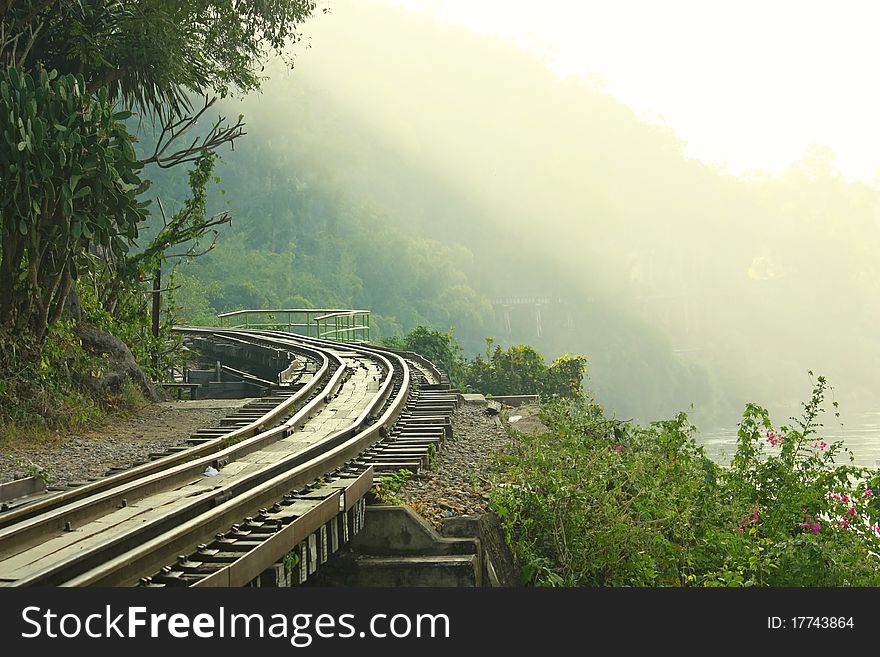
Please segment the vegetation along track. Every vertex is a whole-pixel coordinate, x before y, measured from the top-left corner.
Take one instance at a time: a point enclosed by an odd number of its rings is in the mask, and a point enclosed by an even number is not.
[[[354,343],[338,343],[277,332],[181,328],[193,344],[236,352],[239,362],[249,358],[286,364],[279,378],[287,383],[287,394],[272,394],[277,405],[259,408],[243,420],[248,423],[224,433],[196,438],[191,448],[0,514],[0,583],[8,585],[245,585],[282,560],[285,578],[296,583],[306,578],[361,526],[364,496],[377,472],[424,467],[432,450],[450,433],[449,417],[456,402],[441,374],[430,362],[413,354],[402,354]]]

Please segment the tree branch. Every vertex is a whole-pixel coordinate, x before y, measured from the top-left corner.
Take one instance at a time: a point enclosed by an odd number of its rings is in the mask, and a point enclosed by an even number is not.
[[[31,29],[31,34],[27,44],[17,64],[19,68],[23,67],[25,61],[33,46],[36,41],[37,36],[43,26],[42,21],[35,29]]]
[[[161,168],[168,168],[196,160],[205,153],[215,150],[225,143],[233,143],[234,139],[245,135],[243,116],[239,115],[237,122],[233,125],[224,125],[227,118],[220,116],[203,138],[196,137],[189,145],[171,153],[166,154],[170,147],[189,131],[216,101],[217,96],[210,99],[206,96],[202,107],[198,112],[177,118],[169,118],[163,127],[152,156],[142,161],[144,165],[155,164]]]

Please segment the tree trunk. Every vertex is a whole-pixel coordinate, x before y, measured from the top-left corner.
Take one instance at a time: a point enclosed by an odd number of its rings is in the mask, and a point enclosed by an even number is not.
[[[0,259],[0,325],[13,332],[17,319],[16,311],[20,307],[16,302],[16,296],[19,292],[16,283],[19,276],[24,250],[24,241],[20,233],[5,232],[2,236],[2,259]]]

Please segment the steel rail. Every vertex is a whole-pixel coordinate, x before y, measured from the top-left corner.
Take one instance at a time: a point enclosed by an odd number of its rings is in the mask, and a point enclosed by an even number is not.
[[[285,459],[290,469],[189,521],[164,535],[159,536],[116,558],[64,583],[65,586],[114,585],[132,584],[145,573],[167,562],[170,556],[180,553],[233,524],[249,513],[273,503],[290,491],[310,484],[328,472],[338,469],[361,454],[368,447],[386,434],[388,425],[394,422],[406,405],[410,388],[409,370],[402,358],[398,360],[402,375],[396,397],[382,415],[372,426],[355,433],[351,428],[345,429]],[[267,563],[275,558],[280,548],[275,541],[265,546],[272,551],[268,556],[265,549],[255,549],[237,562],[237,569],[254,570],[247,562]],[[364,411],[353,426],[357,426],[380,404],[384,405],[391,393],[393,377],[390,370],[381,390],[368,409]],[[229,585],[228,570],[222,570],[200,581],[199,586]],[[348,350],[348,345],[339,345]]]
[[[260,338],[273,343],[303,343],[312,345],[316,348],[358,352],[369,354],[381,359],[391,372],[393,368],[387,356],[391,355],[396,361],[403,375],[408,396],[411,385],[411,375],[406,360],[397,354],[381,348],[377,348],[359,343],[343,343],[320,338],[297,335],[279,331],[253,330],[229,330],[209,328],[194,327],[185,329],[190,333],[210,333],[222,336],[229,333],[245,334],[253,338]],[[390,377],[386,381],[379,393],[384,403],[390,394],[389,386]],[[362,423],[369,415],[369,411],[365,410],[357,420]],[[383,427],[382,435],[387,431],[387,427]]]
[[[180,452],[181,459],[161,459],[136,469],[117,486],[105,486],[90,496],[79,496],[74,500],[29,517],[21,522],[0,529],[0,551],[5,552],[38,541],[47,534],[65,529],[121,507],[152,494],[180,485],[199,477],[209,465],[216,467],[242,457],[286,435],[290,428],[310,415],[326,396],[336,390],[345,371],[342,362],[338,361],[336,369],[319,395],[307,403],[286,422],[267,431],[258,431],[259,425],[254,423],[210,442],[211,450],[199,445],[196,452]],[[314,386],[302,389],[299,401],[314,393],[321,380],[317,375],[310,383],[314,382]],[[325,367],[330,368],[329,357]]]
[[[402,356],[407,360],[413,361],[416,366],[431,379],[434,379],[429,383],[436,384],[441,383],[444,376],[443,372],[429,359],[415,352],[407,350],[392,347],[382,346],[381,349]]]
[[[241,427],[229,431],[222,435],[178,453],[160,458],[102,478],[71,490],[61,492],[30,504],[0,514],[0,547],[10,535],[5,529],[30,518],[40,517],[40,523],[52,522],[46,513],[72,503],[112,489],[135,480],[164,471],[175,465],[216,452],[224,445],[257,435],[264,426],[274,423],[311,394],[325,376],[342,363],[332,363],[325,353],[308,347],[297,347],[298,352],[321,364],[314,377],[305,386],[260,417]]]
[[[386,376],[379,390],[367,407],[351,425],[247,477],[236,480],[200,499],[190,501],[174,513],[146,522],[135,531],[104,541],[104,550],[75,555],[54,563],[14,583],[18,585],[43,584],[120,584],[134,573],[144,574],[149,568],[163,562],[185,542],[210,535],[218,528],[242,516],[245,509],[266,504],[273,496],[277,498],[293,488],[307,484],[357,456],[377,438],[387,433],[387,425],[399,415],[406,402],[410,386],[409,371],[404,360],[395,356],[396,365],[383,355],[373,352],[373,357],[384,364]],[[397,388],[395,397],[375,423],[365,429],[361,427],[369,417],[385,407],[392,394],[392,386]],[[375,351],[349,345],[336,345],[337,349],[362,353]],[[300,420],[290,419],[283,427],[271,430],[266,434],[284,431]],[[291,335],[285,334],[284,338],[276,337],[271,342],[290,342]],[[400,372],[399,385],[393,386],[395,372]],[[222,336],[228,331],[209,331]]]
[[[213,572],[205,574],[189,585],[195,587],[244,586],[292,552],[291,547],[305,543],[310,534],[317,534],[322,526],[327,526],[341,516],[344,524],[348,522],[348,514],[368,492],[373,482],[373,468],[369,467],[360,474],[341,477],[326,487],[319,487],[315,492],[337,489],[323,501],[294,518],[285,526],[282,521],[272,534],[264,538],[262,542],[234,561],[222,566]],[[326,552],[323,556],[327,558],[331,549],[335,551],[339,546],[339,524],[336,523],[337,534],[334,547],[326,546],[328,536],[322,535]],[[300,566],[300,571],[309,572],[304,559]],[[345,487],[338,487],[341,482]],[[333,540],[331,535],[330,540],[332,546]]]

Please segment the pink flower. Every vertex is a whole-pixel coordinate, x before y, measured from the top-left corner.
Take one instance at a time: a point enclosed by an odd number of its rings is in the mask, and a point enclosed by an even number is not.
[[[814,534],[818,534],[821,528],[821,526],[818,521],[814,523],[811,514],[805,513],[806,520],[798,525],[806,530],[810,530]],[[838,520],[838,525],[840,522]]]
[[[856,516],[857,514],[855,507],[851,507],[847,510],[846,515],[852,516]]]
[[[757,511],[753,511],[749,514],[744,516],[738,521],[737,526],[738,524],[737,531],[744,532],[744,528],[750,525],[757,524],[759,520],[759,514]]]
[[[766,431],[766,439],[769,444],[774,447],[783,442],[785,437],[772,431]]]
[[[864,491],[863,495],[866,497],[870,497],[873,496],[873,490],[869,488],[866,488]]]
[[[623,447],[622,444],[616,444],[613,448],[614,451],[619,453],[623,451]]]

